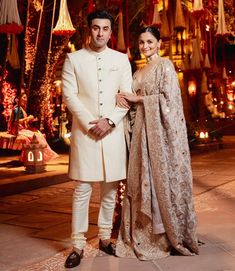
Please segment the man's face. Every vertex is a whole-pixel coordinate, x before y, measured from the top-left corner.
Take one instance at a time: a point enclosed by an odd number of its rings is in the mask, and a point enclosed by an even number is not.
[[[111,23],[109,19],[101,19],[95,18],[97,19],[93,19],[92,22],[90,30],[91,36],[91,43],[90,45],[91,49],[95,50],[96,51],[102,51],[106,46],[111,36],[112,31],[111,28]]]

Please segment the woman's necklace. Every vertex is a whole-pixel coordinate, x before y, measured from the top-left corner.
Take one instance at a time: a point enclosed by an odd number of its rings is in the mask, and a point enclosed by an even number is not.
[[[147,64],[154,64],[157,60],[159,57],[159,55],[158,54],[154,54],[150,56],[147,58]]]

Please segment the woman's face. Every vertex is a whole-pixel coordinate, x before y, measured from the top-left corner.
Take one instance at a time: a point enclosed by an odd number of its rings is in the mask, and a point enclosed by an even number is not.
[[[139,47],[140,53],[142,53],[146,58],[150,57],[155,54],[157,54],[160,47],[160,41],[157,40],[154,35],[153,35],[149,32],[144,32],[146,33],[141,33],[139,37]]]
[[[27,102],[27,95],[25,94],[24,93],[21,97],[20,102],[21,106],[26,106]]]

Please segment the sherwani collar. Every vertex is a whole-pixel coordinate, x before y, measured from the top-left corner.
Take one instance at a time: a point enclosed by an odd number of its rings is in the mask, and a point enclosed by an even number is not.
[[[107,54],[110,49],[108,49],[110,48],[106,46],[106,47],[103,51],[99,52],[97,52],[91,49],[89,45],[86,47],[86,49],[87,51],[95,56],[102,56]]]

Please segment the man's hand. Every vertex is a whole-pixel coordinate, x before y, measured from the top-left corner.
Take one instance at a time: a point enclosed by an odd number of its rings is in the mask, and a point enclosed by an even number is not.
[[[90,124],[94,124],[94,126],[93,127],[89,129],[88,134],[89,134],[97,140],[99,140],[105,137],[112,129],[112,128],[108,123],[107,119],[105,118],[101,118],[103,119],[95,120],[88,123]]]

